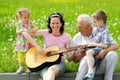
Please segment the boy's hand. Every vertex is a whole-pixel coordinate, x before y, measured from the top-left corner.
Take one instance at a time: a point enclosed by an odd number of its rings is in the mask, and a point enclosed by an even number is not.
[[[87,44],[87,47],[96,46],[96,43],[92,42],[91,42]]]

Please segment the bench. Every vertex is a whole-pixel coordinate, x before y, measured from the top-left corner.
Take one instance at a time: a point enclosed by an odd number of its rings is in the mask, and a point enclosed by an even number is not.
[[[38,80],[40,77],[41,76],[37,73],[24,73],[20,74],[12,73],[0,73],[0,80]],[[56,79],[57,80],[74,80],[76,75],[76,73],[64,73],[64,74]],[[120,80],[120,73],[114,73],[113,78],[113,80]],[[95,75],[95,80],[104,80],[103,77],[103,75]]]

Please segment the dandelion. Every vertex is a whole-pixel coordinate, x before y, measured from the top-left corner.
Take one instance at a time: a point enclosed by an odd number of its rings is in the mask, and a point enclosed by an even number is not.
[[[6,51],[8,49],[5,47],[4,46],[3,51]]]
[[[68,26],[69,26],[69,22],[66,22],[65,25]]]
[[[113,23],[113,26],[117,26],[117,23]]]
[[[79,13],[75,13],[76,17],[78,14]]]
[[[99,3],[97,3],[96,6],[99,6]]]
[[[117,39],[120,40],[120,36],[118,36]]]
[[[118,18],[115,18],[116,21],[118,21]]]
[[[13,41],[13,38],[9,38],[8,40],[9,42]]]
[[[48,18],[46,16],[42,16],[44,17],[42,18],[46,20]]]

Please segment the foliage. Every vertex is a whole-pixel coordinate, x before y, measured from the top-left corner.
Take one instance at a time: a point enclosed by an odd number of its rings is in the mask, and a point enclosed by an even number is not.
[[[36,0],[0,0],[0,60],[0,72],[15,72],[18,67],[17,58],[17,54],[15,50],[14,51],[14,47],[16,39],[16,23],[15,18],[17,10],[22,7],[26,7],[30,9],[31,11],[31,20],[33,20],[34,24],[40,29],[46,29],[47,21],[48,16],[52,13],[55,12],[59,12],[63,14],[65,21],[65,31],[71,35],[72,38],[76,32],[77,34],[76,24],[76,20],[78,15],[84,13],[91,15],[93,12],[99,9],[101,9],[105,10],[108,16],[108,19],[107,24],[111,34],[118,44],[120,44],[120,20],[119,16],[120,12],[120,4],[119,6],[120,1],[116,0],[76,0]],[[68,73],[70,71],[75,72],[73,71],[77,71],[78,66],[79,65],[72,62],[67,62],[66,60],[67,69]],[[118,72],[120,72],[120,60],[119,60],[115,71]],[[43,45],[43,43],[41,39],[37,37],[37,42],[41,45]],[[116,51],[120,57],[120,49]],[[26,68],[25,69],[26,71]]]

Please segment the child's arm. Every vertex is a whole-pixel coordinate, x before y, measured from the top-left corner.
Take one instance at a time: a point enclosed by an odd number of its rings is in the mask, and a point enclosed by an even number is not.
[[[18,26],[16,29],[16,33],[21,35],[24,30],[22,29],[23,30],[19,30]]]
[[[30,21],[31,27],[32,28],[31,32],[34,33],[39,29],[34,25],[33,26],[32,21]]]
[[[108,48],[108,45],[107,44],[97,43],[91,42],[87,44],[88,47],[93,46],[104,48]]]

